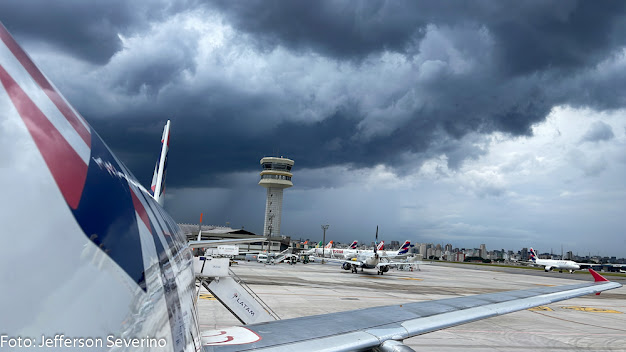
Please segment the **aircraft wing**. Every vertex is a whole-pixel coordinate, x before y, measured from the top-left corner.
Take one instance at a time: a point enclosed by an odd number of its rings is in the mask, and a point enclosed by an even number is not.
[[[193,249],[196,248],[204,248],[209,247],[226,244],[248,243],[255,242],[261,242],[267,239],[263,237],[261,238],[235,239],[229,239],[211,240],[189,241],[188,246]]]
[[[425,265],[429,265],[433,263],[432,261],[409,261],[400,264],[410,264]]]
[[[408,264],[409,263],[399,262],[380,262],[375,266],[378,268],[385,266],[398,265]]]
[[[380,258],[402,258],[407,257],[410,255],[407,253],[403,254],[391,255],[379,255]]]
[[[283,320],[203,332],[203,351],[208,352],[263,351],[271,352],[312,351],[357,351],[395,344],[404,339],[458,325],[576,297],[621,287],[620,283],[610,282],[593,272],[596,282],[552,287],[543,287],[526,290],[502,292],[379,307]]]
[[[350,264],[358,266],[356,267],[360,267],[364,264],[362,263],[364,262],[355,260],[347,259],[327,258],[324,258],[325,261],[330,263],[339,264],[349,263]]]
[[[399,262],[391,263],[398,266],[417,265],[428,265],[432,264],[432,262],[416,261],[414,262],[409,261],[405,262]]]
[[[344,260],[340,262],[343,263],[347,263],[358,266],[359,267],[363,266],[364,263],[362,261],[354,260]]]
[[[409,265],[428,265],[432,263],[430,262],[417,261],[411,262],[412,261],[400,262],[394,262],[390,261],[388,262],[379,262],[379,264],[377,264],[377,267],[385,266],[398,265],[396,266]]]

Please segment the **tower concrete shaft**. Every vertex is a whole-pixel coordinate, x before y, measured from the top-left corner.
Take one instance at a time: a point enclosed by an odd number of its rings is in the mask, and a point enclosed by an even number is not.
[[[264,227],[263,233],[265,237],[276,236],[281,234],[280,230],[283,198],[283,189],[293,186],[291,169],[295,162],[291,159],[272,157],[266,157],[260,160],[263,170],[260,174],[261,178],[258,184],[267,188],[266,208],[265,212]]]
[[[272,236],[270,235],[276,236],[280,234],[281,216],[282,212],[283,188],[268,187],[267,190],[266,209],[265,213],[264,234],[265,237]]]

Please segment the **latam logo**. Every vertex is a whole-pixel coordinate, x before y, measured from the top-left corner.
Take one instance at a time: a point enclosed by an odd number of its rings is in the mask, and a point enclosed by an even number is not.
[[[236,301],[236,303],[240,305],[249,315],[253,317],[255,316],[255,312],[242,300],[238,293],[234,293],[232,298]]]
[[[205,331],[202,334],[201,338],[203,346],[228,345],[235,345],[252,343],[261,340],[261,337],[254,332],[244,327],[230,327],[226,329]]]

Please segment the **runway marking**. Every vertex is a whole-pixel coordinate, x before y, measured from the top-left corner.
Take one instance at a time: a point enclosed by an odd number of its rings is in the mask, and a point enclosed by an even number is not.
[[[528,309],[530,311],[553,311],[553,309],[549,307],[545,306],[539,306],[535,307]]]
[[[550,287],[554,287],[557,285],[543,284],[535,284],[533,285],[542,286]]]
[[[424,280],[420,278],[407,278],[403,277],[399,279],[409,280],[422,281]]]
[[[201,294],[200,293],[199,298],[209,300],[216,300],[216,298],[211,294]]]
[[[588,307],[578,306],[563,306],[560,308],[565,309],[580,311],[586,312],[603,313],[612,313],[623,314],[622,312],[614,310],[599,308]]]

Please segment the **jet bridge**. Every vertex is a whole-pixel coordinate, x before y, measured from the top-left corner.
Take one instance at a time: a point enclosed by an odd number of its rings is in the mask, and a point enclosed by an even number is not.
[[[194,268],[196,279],[200,283],[197,294],[198,295],[201,287],[205,287],[221,303],[239,320],[244,324],[248,324],[279,320],[278,315],[249,288],[241,278],[238,277],[229,267],[229,258],[194,257]]]

